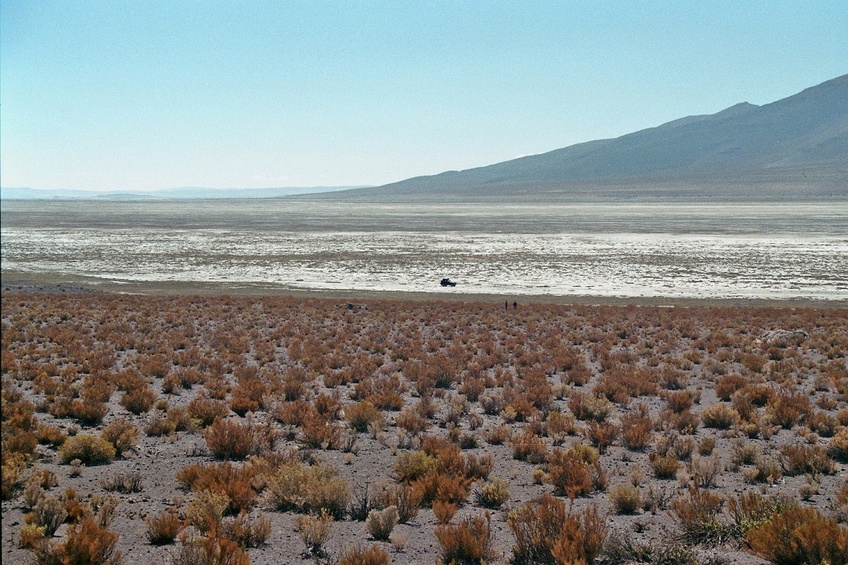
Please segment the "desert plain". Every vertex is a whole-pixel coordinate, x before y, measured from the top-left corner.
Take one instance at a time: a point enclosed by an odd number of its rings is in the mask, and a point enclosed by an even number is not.
[[[4,284],[2,296],[2,558],[5,563],[414,563],[845,563],[848,559],[848,310],[843,305],[698,303],[574,304],[485,297],[475,300],[362,294],[343,297],[228,295],[222,292],[132,294]]]

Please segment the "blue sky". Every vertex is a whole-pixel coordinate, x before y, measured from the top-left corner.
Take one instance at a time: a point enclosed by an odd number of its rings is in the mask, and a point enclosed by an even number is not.
[[[262,187],[382,184],[414,176],[475,167],[595,139],[614,137],[691,114],[714,113],[738,102],[769,103],[848,72],[848,4],[842,0],[576,2],[392,1],[56,1],[4,0],[0,6],[0,182],[1,186],[102,190],[183,187]]]

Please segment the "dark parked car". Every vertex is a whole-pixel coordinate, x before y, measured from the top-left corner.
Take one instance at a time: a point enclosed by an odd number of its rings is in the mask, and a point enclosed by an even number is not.
[[[448,278],[443,278],[440,282],[441,287],[446,287],[450,286],[451,287],[455,287],[457,283],[452,281]]]

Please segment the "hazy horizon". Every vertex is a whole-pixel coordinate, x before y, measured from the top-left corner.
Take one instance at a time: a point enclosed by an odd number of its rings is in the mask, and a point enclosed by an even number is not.
[[[449,2],[430,4],[287,2],[219,3],[205,10],[183,3],[150,2],[131,4],[91,1],[62,4],[41,4],[9,0],[0,6],[0,186],[97,191],[145,191],[185,187],[257,189],[261,188],[380,185],[418,176],[477,167],[598,139],[612,138],[689,115],[714,113],[738,103],[767,104],[846,73],[848,14],[838,2],[789,3],[647,2],[638,4],[563,2],[465,4]]]

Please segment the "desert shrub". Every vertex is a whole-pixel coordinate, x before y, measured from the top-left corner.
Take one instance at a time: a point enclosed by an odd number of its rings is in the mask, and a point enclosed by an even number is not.
[[[423,451],[405,451],[399,455],[392,467],[394,478],[400,482],[408,483],[425,476],[436,469],[436,462],[432,457]]]
[[[309,466],[295,461],[291,461],[280,466],[268,480],[267,491],[267,499],[272,508],[284,511],[293,510],[299,512],[325,512],[334,517],[343,517],[350,499],[350,491],[346,482],[336,474],[334,469],[320,464]]]
[[[826,563],[834,565],[843,565],[848,563],[848,528],[839,525],[835,519],[827,517],[814,508],[792,505],[773,515],[748,531],[746,540],[751,550],[778,565],[786,565],[800,563]]]
[[[71,525],[63,541],[58,543],[37,545],[34,551],[36,563],[63,564],[77,564],[98,565],[117,564],[121,562],[121,553],[116,548],[119,534],[112,532],[99,525],[91,518],[85,518],[79,522]]]
[[[668,430],[675,430],[682,434],[694,434],[700,424],[700,419],[698,415],[693,413],[689,410],[685,410],[681,412],[677,413],[670,410],[666,410],[661,413],[659,419],[660,428]]]
[[[831,457],[843,463],[848,463],[848,428],[843,428],[831,438],[827,446],[827,450]]]
[[[716,446],[716,439],[713,437],[703,437],[698,443],[697,449],[700,455],[704,456],[708,456],[712,454]]]
[[[638,488],[626,485],[618,485],[608,490],[608,497],[612,502],[618,514],[633,514],[642,504],[641,496]]]
[[[530,463],[541,463],[547,458],[547,446],[544,440],[535,434],[530,430],[526,428],[522,433],[515,435],[511,438],[513,458],[522,461],[526,461]]]
[[[129,493],[142,492],[144,485],[143,476],[140,472],[131,471],[133,472],[115,474],[105,477],[102,481],[103,488],[107,491],[115,491],[127,494]]]
[[[743,470],[743,476],[747,483],[761,483],[774,484],[784,475],[781,466],[774,459],[768,458],[758,458],[755,463],[754,467]]]
[[[421,495],[419,491],[406,483],[402,483],[393,487],[389,487],[381,491],[377,496],[378,506],[382,507],[395,506],[398,512],[398,522],[406,524],[413,520],[417,515],[421,502]]]
[[[270,427],[265,425],[258,425],[249,420],[243,423],[235,420],[218,419],[205,431],[205,438],[210,451],[218,458],[226,460],[242,460],[251,455],[259,455],[273,448],[276,438]]]
[[[553,443],[558,445],[564,442],[567,436],[575,435],[577,431],[575,424],[575,419],[573,414],[554,411],[550,411],[545,419],[544,426],[545,434],[550,437]]]
[[[383,418],[380,410],[375,407],[372,403],[366,400],[362,402],[354,403],[345,407],[345,417],[351,427],[360,432],[364,432],[368,430],[369,425],[373,422],[379,421]]]
[[[730,399],[733,394],[747,386],[748,382],[745,378],[737,374],[730,374],[722,377],[716,385],[715,391],[719,399],[726,401]]]
[[[63,464],[69,463],[74,460],[79,460],[84,464],[93,465],[110,462],[115,456],[115,449],[110,442],[100,437],[89,434],[80,434],[66,440],[64,444],[59,448],[58,453],[60,459]]]
[[[37,439],[40,444],[45,445],[51,445],[55,447],[61,446],[67,438],[66,434],[59,427],[42,424],[38,426],[37,433]]]
[[[492,428],[483,430],[481,434],[486,442],[492,445],[501,445],[510,439],[509,427],[503,425],[499,425]]]
[[[691,392],[687,390],[680,390],[663,394],[669,409],[674,413],[681,413],[690,409],[693,405],[693,397]]]
[[[650,442],[653,435],[654,423],[648,414],[647,407],[643,404],[638,404],[636,411],[624,415],[621,419],[621,435],[624,446],[631,450],[639,451],[645,448]]]
[[[342,428],[338,423],[328,420],[313,410],[304,418],[301,425],[302,429],[301,439],[305,445],[311,448],[330,449],[336,449],[341,446],[342,434]]]
[[[184,525],[177,512],[169,508],[154,516],[148,516],[145,520],[147,528],[146,531],[147,538],[152,545],[161,545],[172,544],[181,530],[183,529]]]
[[[222,535],[216,528],[205,535],[190,537],[186,536],[181,539],[179,550],[172,554],[172,565],[249,565],[250,561],[248,554],[240,548],[238,543]]]
[[[84,517],[88,513],[89,507],[83,504],[80,500],[78,495],[74,489],[68,488],[65,492],[63,497],[64,501],[64,507],[69,521],[78,521]]]
[[[703,488],[713,488],[718,477],[724,470],[724,466],[718,457],[696,457],[690,461],[688,471],[696,485]]]
[[[728,429],[737,424],[740,419],[738,412],[734,409],[723,403],[718,403],[703,409],[700,413],[700,417],[703,425],[709,428],[724,429]]]
[[[682,532],[682,539],[688,543],[699,544],[717,544],[727,540],[731,534],[725,524],[718,519],[724,503],[724,499],[718,495],[697,487],[690,487],[686,495],[679,496],[673,499],[671,503],[670,513],[677,519]]]
[[[420,434],[427,430],[430,424],[427,418],[422,415],[417,407],[413,408],[404,408],[396,417],[395,420],[396,425],[411,434]]]
[[[155,393],[150,386],[145,384],[124,393],[119,403],[130,412],[137,415],[149,411],[155,402],[157,397]]]
[[[607,534],[606,526],[595,505],[590,505],[580,514],[572,514],[563,502],[549,495],[545,495],[541,498],[524,504],[510,513],[508,517],[508,524],[516,539],[516,544],[513,548],[513,562],[519,565],[571,563],[591,563],[600,553]]]
[[[24,549],[35,549],[44,543],[46,536],[44,527],[33,524],[25,524],[20,530],[18,547]]]
[[[87,425],[98,425],[109,411],[108,407],[104,402],[88,399],[74,399],[70,406],[69,412],[67,415],[72,417],[81,423]],[[62,417],[64,415],[54,414],[58,417]]]
[[[101,432],[101,437],[113,445],[118,456],[122,455],[126,452],[134,448],[138,441],[139,433],[138,429],[131,423],[125,419],[121,418],[106,425]]]
[[[435,517],[438,524],[448,524],[456,514],[458,508],[456,504],[445,500],[436,499],[432,504],[432,509]]]
[[[381,510],[374,509],[369,512],[365,522],[366,528],[369,533],[375,540],[382,541],[388,540],[391,533],[399,518],[397,507],[393,506],[389,506]]]
[[[801,393],[781,389],[777,394],[770,398],[766,406],[767,412],[772,423],[785,429],[790,429],[812,410],[809,397]]]
[[[571,395],[569,403],[569,408],[576,418],[580,420],[594,420],[599,422],[604,421],[613,409],[612,403],[604,396],[599,397],[592,394],[584,394],[578,391],[574,391]]]
[[[461,473],[453,473],[438,470],[417,480],[412,484],[417,496],[421,497],[422,505],[429,506],[436,501],[450,502],[456,504],[461,504],[467,499],[473,479]]]
[[[835,472],[836,468],[834,463],[830,458],[825,448],[819,445],[802,445],[798,446],[787,446],[781,449],[781,464],[785,473],[790,476],[805,474],[831,474]]]
[[[509,482],[501,478],[495,478],[495,479],[483,485],[477,497],[478,502],[482,507],[497,509],[510,500]]]
[[[295,526],[301,539],[306,547],[307,553],[313,556],[321,557],[325,555],[324,546],[332,535],[333,517],[323,509],[319,516],[305,515],[299,515],[295,517]]]
[[[229,505],[228,497],[222,493],[205,490],[197,493],[194,499],[190,502],[186,511],[187,520],[199,531],[203,533],[210,532],[216,532],[219,528],[225,512]]]
[[[43,527],[45,536],[52,536],[58,528],[66,519],[69,516],[63,499],[56,496],[41,496],[33,506],[30,516],[34,524],[40,527]]]
[[[554,486],[555,492],[573,499],[577,496],[588,494],[602,486],[606,478],[605,474],[600,466],[598,452],[587,446],[580,446],[567,450],[556,449],[550,453],[547,460],[547,473],[545,477],[546,482]]]
[[[606,448],[612,445],[617,438],[620,430],[619,426],[608,421],[598,422],[591,420],[585,428],[585,435],[594,446],[602,453],[606,453]]]
[[[481,516],[467,516],[458,523],[438,526],[435,530],[435,534],[441,547],[440,562],[444,564],[469,565],[483,565],[496,559],[496,554],[490,527],[490,517],[487,513]]]
[[[229,409],[226,403],[220,400],[210,399],[209,397],[198,395],[187,406],[188,411],[192,418],[196,420],[201,427],[205,427],[211,425],[216,419],[225,417],[229,413]]]
[[[225,496],[227,503],[225,510],[227,514],[235,514],[249,510],[255,504],[257,492],[253,485],[258,474],[258,469],[252,465],[236,465],[229,462],[222,463],[194,464],[183,467],[175,476],[179,482],[197,493],[207,491]]]
[[[251,516],[242,510],[237,516],[226,518],[221,522],[221,531],[223,535],[237,542],[241,547],[254,548],[261,546],[266,542],[271,533],[271,519],[261,514],[255,516]]]
[[[813,411],[808,414],[805,421],[810,430],[818,434],[823,437],[832,437],[837,431],[839,424],[836,418],[830,416],[826,413],[822,411]]]
[[[17,488],[20,476],[25,467],[28,458],[19,453],[7,452],[4,447],[2,454],[2,473],[0,473],[1,482],[2,486],[0,492],[3,500],[10,498]]]
[[[388,553],[377,545],[371,544],[366,547],[350,546],[343,551],[335,565],[389,565],[390,561]]]
[[[661,455],[658,453],[651,453],[649,456],[649,460],[657,479],[674,479],[679,468],[679,463],[676,457]]]
[[[159,437],[173,434],[176,430],[176,423],[168,418],[158,413],[154,413],[149,419],[144,431],[148,437]]]

